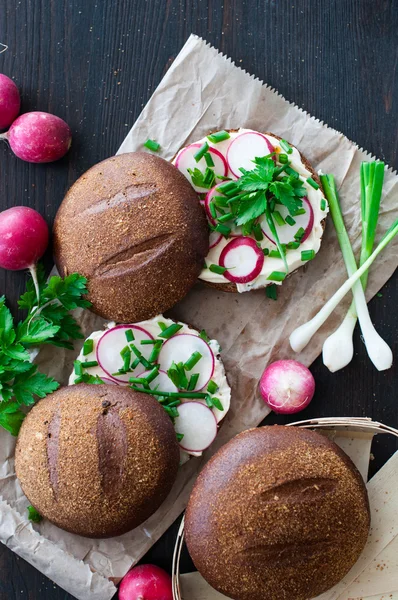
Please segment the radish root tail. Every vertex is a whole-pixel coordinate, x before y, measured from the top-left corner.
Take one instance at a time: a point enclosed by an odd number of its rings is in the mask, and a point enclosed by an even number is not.
[[[39,304],[40,294],[39,285],[37,275],[37,267],[35,263],[34,265],[30,266],[29,269],[34,285],[38,304]]]

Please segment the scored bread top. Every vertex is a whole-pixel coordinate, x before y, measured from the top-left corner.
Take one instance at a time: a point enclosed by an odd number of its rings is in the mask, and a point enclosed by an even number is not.
[[[77,271],[88,279],[89,300],[93,303],[92,310],[105,318],[125,323],[141,321],[164,312],[185,296],[197,279],[208,250],[208,229],[206,219],[197,195],[183,175],[167,161],[147,153],[136,152],[119,155],[108,159],[90,168],[69,190],[58,211],[54,226],[54,251],[56,264],[61,276]]]
[[[187,546],[195,565],[205,579],[217,590],[235,600],[305,600],[319,595],[340,581],[356,561],[366,542],[370,521],[369,507],[365,485],[352,462],[334,443],[314,432],[294,427],[273,426],[249,430],[237,436],[218,451],[201,472],[195,485],[187,508],[185,526]]]
[[[62,529],[88,537],[106,537],[119,535],[134,528],[155,512],[170,491],[176,477],[179,463],[179,450],[172,422],[158,402],[152,397],[118,386],[80,384],[62,388],[36,404],[25,419],[18,438],[15,457],[17,474],[24,492],[31,503],[40,513]]]

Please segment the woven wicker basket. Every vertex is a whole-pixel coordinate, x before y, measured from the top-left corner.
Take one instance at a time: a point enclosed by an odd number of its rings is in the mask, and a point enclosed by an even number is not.
[[[378,422],[375,422],[370,419],[358,417],[352,418],[340,417],[342,418],[321,418],[290,423],[289,426],[296,426],[313,429],[318,428],[343,430],[356,432],[361,431],[365,432],[390,434],[398,437],[398,430]],[[179,577],[180,577],[179,567],[181,554],[184,543],[184,516],[183,518],[178,533],[173,555],[172,570],[172,582],[173,596],[174,600],[182,600]]]

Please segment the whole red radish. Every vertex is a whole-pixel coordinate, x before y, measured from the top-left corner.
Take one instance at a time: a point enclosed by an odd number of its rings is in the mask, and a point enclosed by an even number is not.
[[[20,96],[19,91],[15,83],[10,78],[3,74],[0,74],[0,130],[9,127],[19,114],[20,108]]]
[[[0,138],[7,139],[13,151],[17,157],[25,161],[33,163],[43,163],[52,162],[58,160],[64,156],[70,148],[72,140],[72,136],[71,131],[67,123],[57,116],[44,112],[37,111],[23,114],[14,121],[8,131],[0,136]]]
[[[172,581],[170,576],[162,569],[154,565],[147,564],[135,567],[126,574],[121,583],[119,589],[119,600],[173,600],[172,587]]]
[[[309,369],[299,362],[294,360],[279,360],[269,365],[264,371],[260,381],[259,388],[264,401],[274,412],[282,414],[292,414],[301,411],[309,404],[313,397],[315,390],[315,380]]]

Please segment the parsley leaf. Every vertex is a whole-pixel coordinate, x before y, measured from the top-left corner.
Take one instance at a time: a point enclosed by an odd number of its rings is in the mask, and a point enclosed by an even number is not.
[[[264,213],[266,207],[267,201],[264,192],[260,191],[260,192],[255,193],[248,196],[242,201],[239,207],[239,215],[236,220],[236,225],[240,226],[258,217]]]
[[[270,191],[281,203],[285,205],[288,210],[290,214],[294,214],[296,210],[302,207],[302,202],[300,198],[298,198],[294,187],[287,181],[275,181],[269,186]],[[299,181],[298,179],[293,181]]]
[[[16,399],[20,404],[24,404],[28,406],[35,402],[35,396],[42,398],[56,390],[60,384],[53,379],[38,371],[36,365],[32,364],[30,371],[23,373],[19,373],[14,377],[13,388],[13,392]]]
[[[25,415],[21,410],[19,406],[16,402],[9,403],[3,402],[0,406],[0,426],[9,431],[12,435],[17,436],[19,432],[22,423],[25,417]]]

